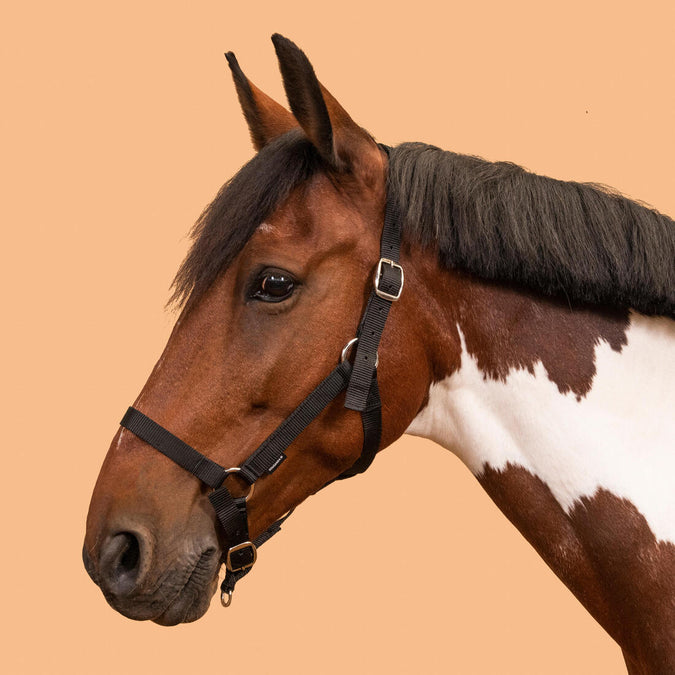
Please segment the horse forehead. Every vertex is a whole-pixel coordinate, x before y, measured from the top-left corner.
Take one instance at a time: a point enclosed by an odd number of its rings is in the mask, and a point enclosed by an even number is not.
[[[364,242],[364,234],[370,231],[375,239],[379,232],[376,227],[370,227],[370,217],[367,210],[356,200],[340,192],[325,179],[322,184],[318,182],[304,190],[297,190],[290,195],[289,199],[257,227],[250,241],[253,247],[260,245],[297,245],[305,242],[315,247],[327,247],[333,244],[354,241]]]

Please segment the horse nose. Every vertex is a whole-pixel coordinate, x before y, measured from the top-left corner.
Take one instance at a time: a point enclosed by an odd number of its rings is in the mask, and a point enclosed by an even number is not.
[[[148,538],[138,531],[119,531],[108,538],[101,550],[99,561],[99,584],[103,590],[117,597],[123,597],[130,596],[141,584],[144,576],[149,566],[150,548]]]

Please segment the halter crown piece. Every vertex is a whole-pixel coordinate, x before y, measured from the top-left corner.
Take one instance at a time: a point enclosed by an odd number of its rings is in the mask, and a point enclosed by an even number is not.
[[[346,388],[345,407],[361,413],[364,439],[360,458],[335,480],[348,478],[363,472],[370,466],[379,448],[381,433],[381,403],[377,379],[378,347],[391,305],[400,298],[404,282],[403,268],[399,265],[400,241],[399,212],[394,198],[388,189],[379,257],[372,290],[355,337],[344,348],[338,365],[263,442],[239,467],[225,468],[211,460],[133,407],[129,407],[120,424],[213,489],[209,496],[229,547],[224,557],[226,574],[221,586],[221,603],[226,607],[230,605],[236,582],[249,572],[257,558],[257,549],[277,532],[291,512],[284,515],[253,541],[249,537],[246,503],[253,494],[256,481],[264,475],[273,473],[286,458],[285,452],[302,431]],[[234,498],[224,484],[226,478],[234,472],[251,486],[246,496]],[[356,347],[353,365],[347,358],[354,343]],[[388,155],[390,148],[380,145]]]

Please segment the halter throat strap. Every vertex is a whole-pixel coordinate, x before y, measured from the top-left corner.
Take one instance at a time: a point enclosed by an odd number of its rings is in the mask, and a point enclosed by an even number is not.
[[[120,424],[213,489],[209,496],[229,548],[224,557],[226,575],[221,587],[221,602],[229,607],[236,582],[250,571],[257,558],[257,548],[278,531],[290,512],[274,523],[252,542],[249,536],[246,503],[253,493],[256,480],[275,471],[286,458],[286,450],[310,423],[336,398],[346,389],[345,407],[362,413],[363,445],[359,460],[334,480],[351,477],[367,470],[379,449],[381,437],[381,403],[377,378],[378,348],[391,305],[400,298],[404,281],[403,269],[399,264],[400,240],[400,218],[395,199],[388,189],[380,250],[380,258],[375,271],[372,290],[355,338],[344,348],[340,362],[239,467],[226,468],[208,458],[137,409],[129,407]],[[234,498],[225,485],[226,478],[234,472],[251,486],[247,495]],[[355,343],[354,365],[347,359],[350,346]],[[379,146],[388,154],[388,146]]]

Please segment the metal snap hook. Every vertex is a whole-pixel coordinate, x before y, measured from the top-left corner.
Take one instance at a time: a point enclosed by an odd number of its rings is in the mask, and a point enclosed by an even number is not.
[[[229,607],[232,601],[233,593],[232,589],[227,591],[221,591],[221,603],[223,607]]]

